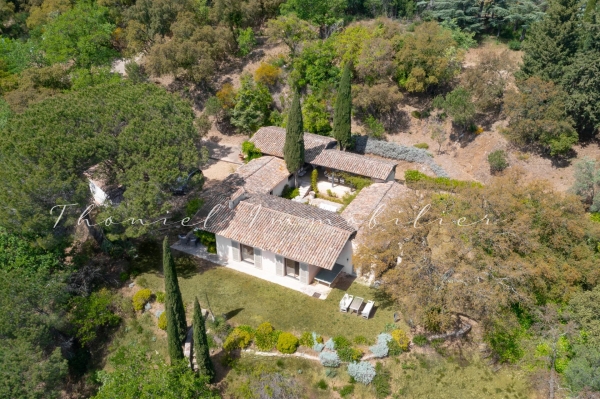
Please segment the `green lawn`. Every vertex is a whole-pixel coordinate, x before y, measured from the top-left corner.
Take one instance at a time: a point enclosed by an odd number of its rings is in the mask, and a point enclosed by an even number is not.
[[[211,307],[215,314],[226,314],[233,324],[248,324],[255,327],[266,321],[271,322],[275,328],[300,334],[305,331],[314,331],[328,337],[341,334],[350,338],[361,335],[373,340],[382,331],[387,323],[393,322],[394,307],[391,302],[383,296],[382,292],[354,282],[347,290],[333,289],[326,300],[317,299],[278,285],[235,271],[218,266],[213,267],[206,261],[174,251],[181,290],[187,309],[191,309],[192,300],[197,296],[203,308],[208,306],[204,295],[208,295]],[[165,290],[161,272],[161,258],[160,249],[154,243],[146,243],[140,249],[141,256],[135,263],[134,267],[142,273],[135,280],[140,285],[149,288],[154,292]],[[369,320],[352,315],[339,312],[339,302],[345,292],[376,301],[376,308]]]

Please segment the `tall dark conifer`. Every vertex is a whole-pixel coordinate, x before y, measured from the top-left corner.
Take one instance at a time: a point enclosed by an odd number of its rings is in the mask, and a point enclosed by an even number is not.
[[[167,237],[165,237],[163,243],[163,270],[165,286],[165,309],[167,317],[168,350],[172,362],[178,359],[183,359],[183,346],[187,331],[187,325],[182,298],[178,283],[175,265],[168,242]]]
[[[351,142],[351,110],[352,106],[351,89],[351,78],[352,64],[350,60],[346,64],[343,71],[338,89],[337,97],[334,110],[333,127],[333,136],[338,141],[340,148],[345,150]]]
[[[284,158],[288,171],[297,177],[297,173],[304,163],[304,155],[305,151],[304,142],[304,132],[302,115],[300,101],[300,94],[295,91],[286,127],[286,135],[284,147]]]
[[[564,68],[571,63],[579,44],[579,30],[581,24],[579,20],[579,0],[551,0],[547,11],[543,19],[533,25],[523,45],[523,49],[525,53],[521,70],[526,77],[536,75],[546,80],[551,80],[558,84],[564,73]]]
[[[197,297],[194,302],[193,325],[193,342],[197,365],[199,374],[207,376],[212,383],[215,373],[213,364],[211,360],[205,326],[205,321],[202,315],[200,306]]]

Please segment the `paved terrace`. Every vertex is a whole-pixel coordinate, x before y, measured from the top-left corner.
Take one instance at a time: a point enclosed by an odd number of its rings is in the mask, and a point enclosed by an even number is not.
[[[302,284],[296,279],[291,277],[266,274],[261,270],[254,267],[254,266],[244,262],[238,262],[231,260],[226,261],[216,254],[208,253],[205,246],[201,244],[195,246],[178,242],[171,246],[171,248],[203,259],[222,266],[259,278],[314,297],[318,294],[320,299],[325,300],[331,291],[331,288],[315,282],[309,285]]]

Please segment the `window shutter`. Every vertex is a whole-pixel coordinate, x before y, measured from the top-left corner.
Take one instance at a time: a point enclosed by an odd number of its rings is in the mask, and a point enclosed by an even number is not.
[[[301,283],[305,284],[309,284],[309,280],[308,282],[309,277],[308,264],[306,263],[300,262],[299,265],[299,279]]]
[[[262,269],[262,250],[258,248],[254,248],[254,263],[256,268],[258,269]]]
[[[276,255],[276,275],[280,276],[284,276],[284,261],[282,256],[278,255]]]
[[[239,242],[232,240],[231,239],[232,252],[232,256],[234,261],[241,261],[240,254],[240,247]]]

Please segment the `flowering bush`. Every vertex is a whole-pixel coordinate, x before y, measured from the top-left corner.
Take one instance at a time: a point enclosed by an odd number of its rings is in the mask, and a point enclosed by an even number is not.
[[[402,351],[407,351],[409,346],[410,341],[407,335],[403,330],[399,329],[398,329],[391,332],[391,335],[393,339],[399,346]]]
[[[309,332],[304,332],[301,336],[299,341],[300,345],[304,346],[309,348],[314,346],[315,342],[313,336],[314,335]]]
[[[251,339],[251,335],[246,331],[237,327],[232,331],[224,342],[223,347],[226,351],[230,351],[238,348],[243,349],[249,346]]]
[[[158,319],[158,327],[163,330],[166,330],[167,328],[167,323],[166,312],[162,312],[164,313],[161,313]]]
[[[376,374],[375,368],[371,364],[367,362],[361,362],[359,363],[350,363],[348,366],[348,374],[352,377],[358,382],[362,383],[366,385],[370,384]]]
[[[333,352],[321,352],[319,356],[319,359],[322,365],[326,367],[339,367],[340,363],[340,359],[337,353]]]
[[[277,342],[277,348],[279,352],[286,354],[290,354],[295,352],[299,344],[299,339],[292,334],[287,332],[284,332],[279,335]]]
[[[135,310],[142,310],[148,301],[150,300],[152,293],[150,289],[142,289],[135,293],[132,300],[133,302],[133,306]]]

